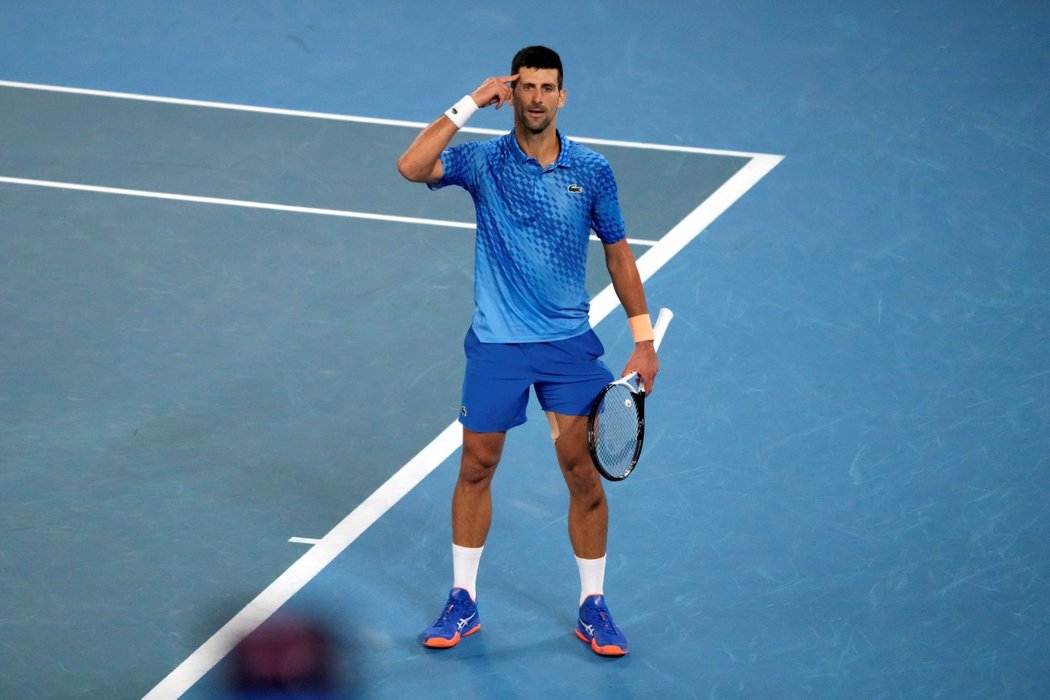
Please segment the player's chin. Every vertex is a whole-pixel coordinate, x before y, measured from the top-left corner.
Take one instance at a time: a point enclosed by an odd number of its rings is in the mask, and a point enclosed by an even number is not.
[[[528,129],[531,133],[538,134],[545,132],[550,126],[553,120],[546,118],[536,120],[526,119],[524,124],[526,129]]]

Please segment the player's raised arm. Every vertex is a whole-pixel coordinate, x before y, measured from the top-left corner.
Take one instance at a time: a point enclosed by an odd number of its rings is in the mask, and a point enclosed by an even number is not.
[[[465,96],[421,132],[399,159],[397,165],[399,173],[409,181],[432,183],[440,180],[443,173],[440,156],[455,134],[478,109],[494,105],[497,109],[511,100],[511,84],[518,76],[489,77],[470,94]]]

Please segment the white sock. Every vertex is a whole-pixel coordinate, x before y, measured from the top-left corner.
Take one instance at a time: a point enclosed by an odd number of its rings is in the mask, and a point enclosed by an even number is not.
[[[606,560],[606,555],[598,559],[583,559],[576,556],[576,561],[578,566],[581,586],[580,605],[582,605],[585,599],[592,595],[604,593],[603,589]]]
[[[481,557],[484,547],[473,548],[463,547],[452,543],[452,553],[454,574],[453,587],[465,589],[476,603],[476,579]]]

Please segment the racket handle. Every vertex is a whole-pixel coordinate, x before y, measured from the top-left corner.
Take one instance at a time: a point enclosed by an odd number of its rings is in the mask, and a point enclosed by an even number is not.
[[[654,328],[654,349],[658,350],[668,326],[673,318],[674,314],[669,308],[664,307],[660,309]]]

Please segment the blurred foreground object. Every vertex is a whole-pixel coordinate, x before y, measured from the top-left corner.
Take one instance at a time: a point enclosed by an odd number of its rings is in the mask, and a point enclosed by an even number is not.
[[[316,620],[303,616],[286,614],[273,617],[242,640],[232,652],[228,684],[231,698],[296,698],[332,700],[349,697],[345,692],[340,692],[339,655],[337,645],[327,631]]]

